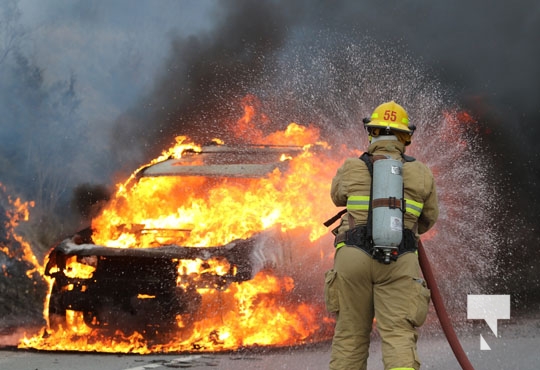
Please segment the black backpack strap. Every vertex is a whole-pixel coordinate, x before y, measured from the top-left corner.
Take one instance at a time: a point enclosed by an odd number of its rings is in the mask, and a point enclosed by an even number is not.
[[[368,215],[366,227],[366,238],[371,247],[373,245],[372,230],[372,209],[373,187],[373,182],[371,180],[370,187],[370,194],[368,210]],[[373,180],[373,163],[372,155],[366,152],[365,152],[359,157],[366,165],[372,179]]]
[[[373,166],[372,155],[366,152],[365,152],[358,158],[360,159],[365,163],[371,176],[373,176]]]
[[[405,163],[406,162],[411,162],[416,161],[416,158],[415,158],[411,156],[409,156],[403,153],[402,156],[402,157]]]
[[[341,216],[347,212],[347,209],[342,209],[335,215],[334,216],[323,223],[324,226],[328,227],[335,223],[337,220],[341,218]]]

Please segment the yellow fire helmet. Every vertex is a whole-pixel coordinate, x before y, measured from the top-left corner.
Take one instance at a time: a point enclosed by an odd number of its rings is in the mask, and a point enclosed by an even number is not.
[[[376,128],[386,130],[388,134],[391,132],[397,136],[401,140],[402,138],[406,145],[410,144],[412,135],[416,127],[410,124],[407,113],[404,108],[394,101],[390,101],[379,105],[373,112],[370,119],[366,118],[363,120],[365,128],[369,131],[378,131],[374,136],[377,136],[381,130],[371,130]]]

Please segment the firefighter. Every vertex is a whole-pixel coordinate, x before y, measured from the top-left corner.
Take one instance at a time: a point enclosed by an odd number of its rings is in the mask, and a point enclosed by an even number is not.
[[[335,333],[333,338],[330,365],[330,370],[366,370],[372,329],[375,325],[381,339],[384,370],[412,370],[421,368],[416,346],[418,336],[416,330],[426,319],[431,294],[421,277],[417,249],[419,236],[432,228],[438,217],[438,201],[433,175],[426,165],[405,154],[405,147],[410,144],[415,127],[409,124],[408,115],[403,107],[392,101],[379,105],[369,119],[364,119],[364,125],[368,132],[370,146],[361,158],[348,158],[338,170],[331,185],[331,197],[336,206],[346,206],[347,211],[341,218],[340,224],[332,231],[335,236],[335,255],[333,268],[325,273],[325,300],[328,311],[336,315]],[[402,212],[402,239],[390,261],[383,261],[376,252],[371,233],[375,225],[370,225],[373,209],[371,202],[373,162],[381,158],[399,160],[402,165],[402,200],[398,202]]]

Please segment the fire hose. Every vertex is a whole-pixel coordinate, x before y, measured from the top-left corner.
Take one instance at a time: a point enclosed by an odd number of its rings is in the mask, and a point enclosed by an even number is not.
[[[421,241],[419,241],[418,252],[420,266],[428,287],[431,291],[431,298],[444,333],[458,362],[463,370],[474,370],[474,369],[462,347],[451,323],[438,287],[429,261]]]

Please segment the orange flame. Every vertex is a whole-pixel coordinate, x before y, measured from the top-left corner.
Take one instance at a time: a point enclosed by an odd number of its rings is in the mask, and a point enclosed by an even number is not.
[[[250,96],[244,100],[244,113],[234,129],[235,136],[258,145],[291,145],[303,147],[298,155],[283,154],[281,160],[289,166],[276,168],[268,177],[221,181],[212,178],[192,177],[144,177],[139,179],[137,175],[146,165],[135,171],[127,181],[117,185],[117,193],[92,226],[95,231],[92,236],[97,245],[122,248],[146,248],[166,244],[196,247],[208,247],[225,244],[235,239],[248,238],[263,230],[289,231],[289,244],[294,246],[282,260],[288,260],[286,268],[276,269],[266,265],[251,280],[240,283],[235,282],[218,289],[196,286],[200,297],[199,308],[191,314],[177,316],[172,328],[157,327],[155,333],[113,330],[92,327],[83,312],[67,310],[65,320],[60,326],[46,328],[39,334],[23,338],[19,344],[20,348],[132,353],[146,354],[160,352],[235,350],[247,346],[284,346],[301,344],[330,338],[333,319],[327,316],[321,300],[303,294],[298,271],[307,269],[311,260],[297,258],[309,256],[320,261],[330,261],[333,250],[324,251],[315,247],[328,231],[321,225],[334,207],[329,198],[330,181],[345,155],[360,155],[345,148],[334,149],[332,157],[324,152],[331,147],[321,139],[317,126],[292,123],[282,130],[271,131],[269,118],[257,112],[255,98]],[[226,261],[218,259],[178,261],[179,276],[176,287],[187,288],[205,273],[223,276],[231,272],[231,265]],[[456,152],[465,150],[467,143],[463,133],[477,130],[474,119],[465,112],[448,111],[444,115],[444,140],[457,145]],[[191,152],[200,152],[203,148],[185,136],[178,136],[174,146],[166,150],[149,164],[160,162],[168,158],[181,158]],[[66,276],[93,277],[93,260],[72,258],[67,261],[63,271]],[[12,201],[18,211],[8,216],[12,220],[25,219],[25,210],[33,204]],[[141,293],[136,299],[151,301],[155,296]],[[422,238],[428,240],[436,236],[437,231],[433,230]],[[214,139],[217,144],[225,144],[219,139]]]
[[[194,247],[207,247],[224,245],[236,239],[246,239],[264,230],[274,229],[284,232],[297,230],[290,243],[303,254],[309,254],[315,242],[329,233],[322,223],[334,207],[329,197],[330,181],[342,159],[333,160],[324,152],[331,147],[320,139],[319,128],[291,123],[283,130],[265,134],[253,121],[256,112],[249,98],[244,101],[244,116],[237,122],[236,135],[247,139],[254,145],[295,146],[301,148],[295,156],[282,154],[281,160],[289,166],[276,168],[267,177],[217,180],[210,177],[137,177],[138,169],[124,184],[118,184],[115,196],[92,224],[94,242],[98,245],[120,248],[146,248],[167,244]],[[69,316],[57,330],[50,328],[44,334],[22,339],[19,347],[37,349],[143,353],[199,350],[210,351],[229,350],[252,345],[279,346],[299,344],[327,338],[332,320],[326,317],[324,306],[318,298],[307,299],[298,297],[296,283],[289,273],[279,273],[274,270],[262,269],[251,280],[240,283],[232,283],[223,289],[196,288],[201,297],[200,307],[195,314],[177,316],[176,328],[170,333],[160,333],[169,340],[156,345],[141,333],[111,333],[88,326],[80,312],[68,311]],[[179,261],[180,278],[177,282],[178,287],[185,287],[208,271],[221,277],[230,270],[230,265],[224,260],[197,260]],[[184,136],[178,136],[175,145],[150,163],[156,163],[169,158],[181,158],[186,151],[200,152],[202,148]],[[92,275],[92,261],[78,261],[74,259],[66,264],[65,273]],[[326,255],[315,249],[312,254],[321,261]],[[256,122],[268,123],[265,116]],[[152,300],[152,296],[142,296],[138,298]],[[292,269],[304,268],[292,265]]]
[[[30,214],[30,208],[35,206],[35,202],[31,201],[23,202],[20,198],[12,199],[12,197],[8,195],[6,187],[0,182],[0,191],[5,197],[7,202],[6,207],[6,219],[4,222],[4,227],[7,239],[9,240],[13,240],[20,245],[20,248],[12,248],[12,245],[4,245],[0,244],[0,250],[2,251],[8,256],[12,258],[22,259],[30,263],[34,268],[26,272],[27,276],[31,278],[34,272],[42,270],[28,242],[20,235],[15,232],[15,230],[20,223],[28,221]]]
[[[284,231],[298,227],[308,227],[312,229],[310,239],[315,240],[327,232],[318,218],[314,217],[322,209],[331,209],[332,205],[329,200],[329,179],[334,174],[337,162],[329,163],[328,159],[310,150],[310,143],[316,143],[319,136],[318,129],[313,126],[305,127],[292,122],[284,131],[273,133],[265,139],[265,143],[273,144],[279,142],[286,145],[303,145],[305,150],[295,158],[281,157],[285,161],[289,161],[289,168],[284,174],[277,168],[268,178],[218,182],[211,178],[191,177],[156,177],[142,178],[128,193],[125,186],[120,186],[115,199],[93,223],[93,238],[96,244],[122,248],[151,246],[166,243],[166,237],[160,236],[159,241],[152,232],[139,236],[138,232],[143,228],[147,230],[185,230],[185,235],[179,239],[175,234],[175,242],[180,245],[199,246],[221,245],[238,238],[247,238],[260,231],[279,224]],[[186,138],[182,137],[178,144],[159,158],[164,159],[172,153],[181,153],[185,148],[183,143]],[[327,144],[322,142],[318,145],[328,148]],[[306,204],[300,210],[296,204]],[[320,207],[324,205],[331,208]]]

